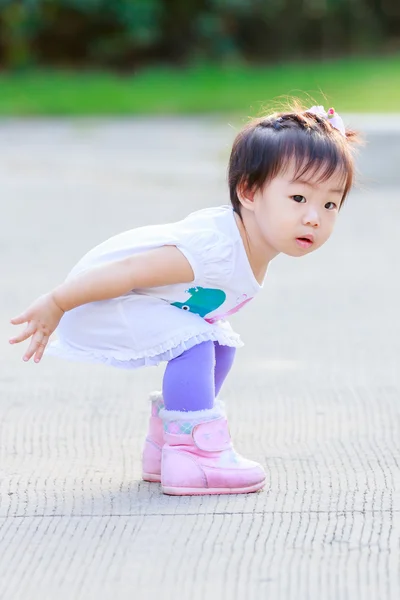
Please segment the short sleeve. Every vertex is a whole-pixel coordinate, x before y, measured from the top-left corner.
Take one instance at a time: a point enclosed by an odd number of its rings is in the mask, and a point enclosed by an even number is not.
[[[202,230],[193,232],[191,229],[188,231],[182,230],[177,237],[176,244],[177,247],[187,259],[193,270],[196,284],[218,285],[222,285],[231,279],[234,269],[234,244],[233,240],[223,233],[215,230]]]

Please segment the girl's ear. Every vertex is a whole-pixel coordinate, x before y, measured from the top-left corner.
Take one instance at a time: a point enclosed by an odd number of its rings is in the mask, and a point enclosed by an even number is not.
[[[254,209],[254,198],[256,191],[255,187],[252,188],[248,186],[246,182],[241,182],[237,187],[237,195],[240,202],[242,206],[248,210],[253,211]]]

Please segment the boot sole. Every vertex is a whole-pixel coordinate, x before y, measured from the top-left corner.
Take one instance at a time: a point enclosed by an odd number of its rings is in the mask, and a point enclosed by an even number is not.
[[[162,492],[167,495],[175,495],[179,496],[192,495],[215,495],[238,494],[245,494],[255,492],[261,489],[265,484],[265,480],[258,483],[251,486],[238,488],[194,488],[178,487],[162,486]]]
[[[146,473],[142,473],[142,479],[147,482],[161,483],[161,475],[159,474]]]

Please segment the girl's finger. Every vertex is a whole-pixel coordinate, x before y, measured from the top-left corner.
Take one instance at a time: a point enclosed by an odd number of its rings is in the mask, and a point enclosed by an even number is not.
[[[35,322],[31,321],[23,332],[17,336],[9,340],[11,344],[18,343],[19,343],[25,340],[35,333],[37,327]]]
[[[28,361],[35,353],[37,349],[41,343],[43,338],[44,337],[42,332],[38,331],[36,331],[32,338],[30,345],[23,358],[24,361]]]
[[[10,322],[15,325],[22,324],[28,321],[29,321],[29,313],[27,312],[25,312],[16,317],[12,318]]]
[[[49,336],[44,336],[36,351],[35,355],[34,360],[35,363],[39,363],[42,357],[47,344],[49,340]]]

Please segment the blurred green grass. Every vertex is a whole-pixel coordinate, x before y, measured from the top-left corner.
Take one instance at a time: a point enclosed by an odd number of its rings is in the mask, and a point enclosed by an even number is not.
[[[72,115],[194,114],[218,112],[245,113],[251,115],[258,115],[275,100],[283,96],[295,96],[327,105],[332,105],[342,112],[400,112],[400,55],[375,58],[352,59],[322,62],[295,63],[264,67],[231,66],[227,67],[211,65],[195,66],[183,69],[157,68],[141,71],[134,75],[121,75],[105,72],[34,71],[10,74],[4,73],[0,74],[0,115],[15,116],[48,115]]]

